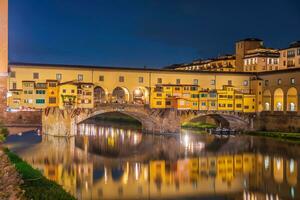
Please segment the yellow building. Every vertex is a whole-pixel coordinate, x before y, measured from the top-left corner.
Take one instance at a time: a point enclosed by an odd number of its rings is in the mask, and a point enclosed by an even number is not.
[[[77,86],[77,100],[78,108],[92,108],[94,107],[93,96],[93,90],[94,92],[93,84],[91,83],[81,83],[81,82],[76,84]]]
[[[222,90],[219,90],[217,91],[218,95],[218,110],[221,111],[234,111],[234,87],[230,85],[224,85]]]
[[[8,104],[10,109],[20,109],[20,107],[22,103],[22,92],[24,92],[20,89],[13,89],[8,92],[7,99],[7,104]]]
[[[57,86],[59,86],[59,107],[60,109],[73,108],[77,108],[77,102],[76,104],[77,98],[77,85],[72,81],[69,82],[61,83]]]
[[[21,102],[22,107],[27,108],[32,108],[32,110],[35,106],[35,82],[33,81],[22,81],[22,89],[23,91],[21,95],[21,100],[22,98],[23,102]]]
[[[58,96],[59,98],[58,91],[58,81],[56,80],[48,80],[46,81],[47,85],[47,93],[46,91],[47,97],[46,95],[47,103],[47,107],[57,107],[58,105]]]
[[[34,94],[35,103],[34,101],[35,105],[34,108],[41,109],[46,108],[47,106],[46,98],[47,94],[46,96],[47,87],[47,83],[36,83],[35,86],[35,96]]]

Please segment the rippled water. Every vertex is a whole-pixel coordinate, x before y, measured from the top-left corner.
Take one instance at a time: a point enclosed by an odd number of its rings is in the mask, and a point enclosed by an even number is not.
[[[141,130],[126,126],[118,126],[107,123],[102,125],[90,124],[83,124],[79,126],[77,136],[69,139],[60,137],[40,136],[33,132],[9,137],[6,145],[36,168],[40,169],[46,177],[59,183],[68,191],[79,199],[197,199],[269,199],[300,199],[299,172],[300,146],[265,138],[241,136],[225,138],[219,138],[209,135],[198,135],[188,130],[182,130],[182,134],[161,136],[143,134]]]

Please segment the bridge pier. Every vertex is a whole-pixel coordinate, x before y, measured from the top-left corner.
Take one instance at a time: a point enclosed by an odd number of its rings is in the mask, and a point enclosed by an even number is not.
[[[57,108],[49,108],[45,110],[44,110],[42,114],[42,128],[43,134],[55,136],[74,136],[76,133],[76,124],[74,124],[74,122],[71,118],[71,110],[61,110]]]

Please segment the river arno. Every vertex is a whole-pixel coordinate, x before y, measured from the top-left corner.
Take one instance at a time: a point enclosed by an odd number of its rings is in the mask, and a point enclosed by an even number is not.
[[[209,135],[197,135],[188,130],[182,130],[181,134],[163,136],[144,134],[138,129],[127,126],[115,125],[107,122],[103,124],[83,124],[78,127],[77,136],[68,139],[60,137],[40,136],[33,132],[8,137],[7,146],[34,167],[40,169],[46,177],[59,183],[69,192],[79,199],[199,199],[279,199],[300,199],[299,175],[300,171],[300,145],[282,142],[267,138],[241,136],[225,138],[219,138]]]

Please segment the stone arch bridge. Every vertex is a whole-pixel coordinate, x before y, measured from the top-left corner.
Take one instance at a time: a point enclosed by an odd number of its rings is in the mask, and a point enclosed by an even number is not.
[[[126,104],[109,103],[111,104],[102,104],[92,109],[83,109],[63,110],[53,109],[43,111],[43,130],[46,134],[53,135],[59,135],[63,136],[68,135],[75,135],[77,124],[79,124],[98,115],[114,112],[118,112],[132,117],[139,121],[142,125],[142,127],[145,132],[158,133],[176,133],[180,132],[181,123],[192,121],[196,121],[204,117],[210,117],[223,127],[228,127],[236,129],[247,130],[252,128],[254,115],[248,115],[240,113],[212,111],[194,111],[186,110],[164,109],[151,109],[148,105]]]

